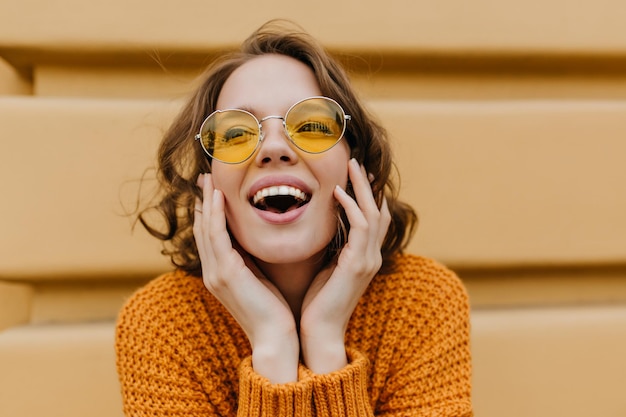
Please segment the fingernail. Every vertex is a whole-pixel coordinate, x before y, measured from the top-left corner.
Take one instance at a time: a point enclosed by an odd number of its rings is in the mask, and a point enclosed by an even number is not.
[[[370,183],[374,181],[375,179],[374,175],[372,173],[368,173],[368,179]]]

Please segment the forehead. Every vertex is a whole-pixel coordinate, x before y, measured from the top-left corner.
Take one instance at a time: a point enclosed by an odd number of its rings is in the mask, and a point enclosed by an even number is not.
[[[217,104],[217,109],[236,108],[246,108],[261,113],[273,114],[283,112],[296,102],[308,97],[321,95],[320,87],[312,70],[305,64],[293,58],[282,55],[268,54],[251,59],[238,68],[230,75],[221,89]]]

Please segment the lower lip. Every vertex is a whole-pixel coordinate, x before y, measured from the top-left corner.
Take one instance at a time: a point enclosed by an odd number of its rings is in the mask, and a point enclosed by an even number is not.
[[[269,223],[279,225],[292,223],[302,216],[308,206],[308,203],[296,209],[294,209],[284,213],[275,213],[258,209],[253,207],[256,213],[265,221]]]

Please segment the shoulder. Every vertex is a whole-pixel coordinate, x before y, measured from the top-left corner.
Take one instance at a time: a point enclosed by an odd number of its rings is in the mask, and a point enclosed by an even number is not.
[[[411,298],[419,298],[423,303],[427,298],[429,302],[453,301],[466,302],[468,297],[464,285],[454,272],[442,264],[432,259],[409,254],[403,254],[396,257],[394,264],[394,272],[378,275],[373,281],[372,286],[381,291]]]
[[[202,279],[187,274],[181,271],[174,271],[162,275],[154,279],[134,293],[125,303],[118,314],[117,325],[118,337],[130,334],[146,336],[146,337],[167,334],[165,329],[180,328],[181,323],[189,321],[204,310],[203,306],[206,302],[208,292],[204,290]]]
[[[362,314],[386,316],[389,322],[402,323],[401,327],[408,326],[416,330],[428,326],[439,326],[446,322],[464,326],[469,320],[470,311],[468,294],[462,282],[454,272],[442,264],[432,259],[407,254],[397,256],[394,271],[388,274],[380,274],[375,277],[361,300]]]
[[[358,349],[362,349],[370,357],[374,357],[378,349],[385,349],[392,346],[399,363],[416,352],[424,352],[436,345],[465,344],[469,337],[469,298],[461,281],[453,271],[435,260],[414,255],[404,254],[396,257],[394,271],[387,274],[379,274],[373,279],[354,312],[351,321],[349,340]]]
[[[144,286],[138,289],[126,302],[121,310],[121,314],[132,314],[136,312],[146,313],[154,310],[155,314],[166,312],[174,312],[181,302],[198,297],[203,286],[201,278],[194,277],[183,272],[176,270],[162,275],[154,279]]]

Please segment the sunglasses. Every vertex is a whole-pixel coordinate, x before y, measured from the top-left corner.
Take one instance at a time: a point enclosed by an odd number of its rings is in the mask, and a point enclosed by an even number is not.
[[[254,115],[247,111],[239,109],[217,110],[210,114],[201,125],[200,133],[195,136],[195,140],[199,140],[204,150],[211,158],[224,163],[233,164],[243,163],[251,157],[259,146],[264,137],[261,124],[265,121],[271,119],[281,119],[286,134],[290,141],[299,149],[307,153],[316,154],[327,151],[337,144],[343,137],[346,127],[346,121],[351,119],[351,115],[346,115],[342,107],[335,101],[329,98],[320,96],[303,99],[290,107],[285,116],[270,115],[258,120]]]

